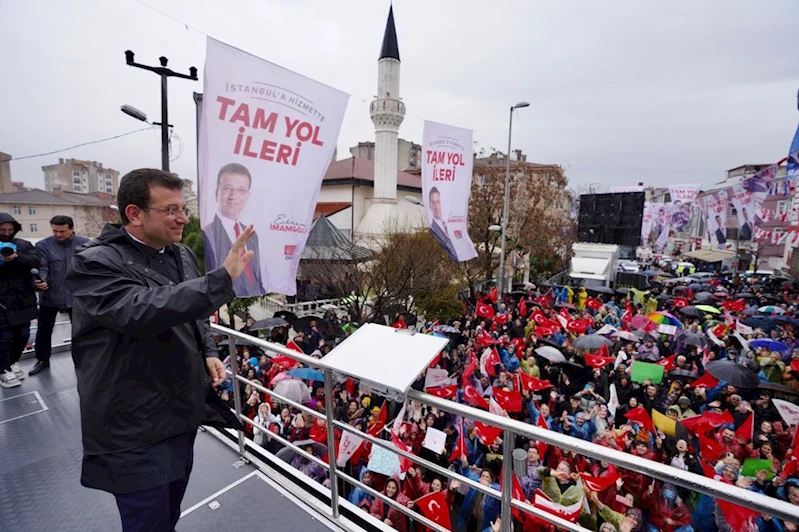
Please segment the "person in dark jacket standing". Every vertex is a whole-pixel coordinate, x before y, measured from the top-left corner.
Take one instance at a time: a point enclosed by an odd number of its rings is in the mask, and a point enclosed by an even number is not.
[[[67,286],[73,295],[73,333],[72,350],[80,399],[83,450],[82,485],[115,494],[124,531],[173,531],[180,514],[180,506],[192,468],[194,438],[204,416],[205,401],[211,391],[208,379],[216,387],[224,381],[225,371],[209,329],[208,317],[223,304],[234,298],[233,281],[241,275],[254,252],[244,252],[247,241],[255,234],[251,225],[244,230],[218,268],[200,276],[194,254],[179,242],[189,218],[182,193],[182,181],[172,174],[157,169],[136,169],[122,178],[117,200],[123,226],[106,225],[100,236],[77,251],[67,275]]]
[[[37,305],[31,270],[40,266],[39,257],[31,243],[14,236],[21,230],[21,226],[9,213],[0,213],[0,386],[8,388],[20,386],[20,380],[25,378],[25,373],[19,368],[18,362],[30,336],[30,322],[37,317]]]
[[[41,258],[38,279],[34,279],[34,287],[40,291],[38,324],[35,345],[37,362],[28,374],[33,376],[50,367],[51,339],[57,315],[61,311],[66,311],[71,317],[72,297],[66,286],[66,274],[77,248],[89,241],[89,239],[75,234],[73,218],[59,214],[49,221],[54,235],[38,242],[35,247]]]

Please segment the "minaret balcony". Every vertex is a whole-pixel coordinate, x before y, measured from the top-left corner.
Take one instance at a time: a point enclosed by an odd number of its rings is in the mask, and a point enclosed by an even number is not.
[[[406,111],[404,102],[398,99],[386,98],[381,98],[372,101],[370,105],[370,115],[373,117],[379,114],[386,114],[404,116]]]

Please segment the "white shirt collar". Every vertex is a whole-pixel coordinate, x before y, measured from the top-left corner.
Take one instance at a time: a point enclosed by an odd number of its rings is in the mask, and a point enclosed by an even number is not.
[[[152,248],[152,247],[136,237],[125,229],[125,231],[131,239],[141,244]],[[157,249],[158,253],[164,253],[165,251],[165,247],[158,250]]]

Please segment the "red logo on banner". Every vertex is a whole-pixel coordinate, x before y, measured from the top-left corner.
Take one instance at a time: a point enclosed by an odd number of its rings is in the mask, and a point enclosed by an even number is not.
[[[296,245],[285,245],[284,248],[284,255],[287,256],[292,256],[295,252],[296,249]]]
[[[461,239],[463,235],[461,230],[456,230],[454,231],[454,235],[457,239]]]

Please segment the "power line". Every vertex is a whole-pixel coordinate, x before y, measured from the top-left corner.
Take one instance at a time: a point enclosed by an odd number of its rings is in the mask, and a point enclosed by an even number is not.
[[[51,155],[67,151],[81,147],[100,143],[116,139],[137,133],[142,131],[151,130],[153,126],[139,129],[114,136],[92,141],[87,142],[61,149],[44,153],[28,155],[21,157],[14,157],[5,160],[14,161],[35,158]]]

